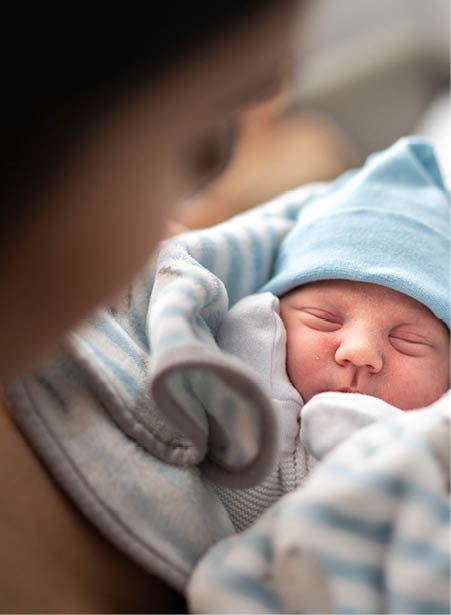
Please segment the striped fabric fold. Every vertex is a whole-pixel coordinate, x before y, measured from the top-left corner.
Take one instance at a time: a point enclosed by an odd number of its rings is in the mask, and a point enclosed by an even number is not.
[[[244,533],[221,541],[206,554],[196,568],[190,582],[189,594],[192,613],[266,613],[278,601],[278,613],[404,613],[414,614],[450,613],[450,468],[449,464],[451,397],[449,392],[431,407],[376,422],[361,429],[326,456],[301,489],[285,496]]]

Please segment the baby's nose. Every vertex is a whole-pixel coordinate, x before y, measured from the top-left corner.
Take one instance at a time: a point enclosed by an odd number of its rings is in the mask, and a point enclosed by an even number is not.
[[[335,355],[335,359],[338,364],[343,366],[347,364],[351,364],[359,368],[365,367],[370,373],[377,373],[382,369],[383,361],[383,357],[377,341],[372,333],[359,330],[345,334],[337,347]]]

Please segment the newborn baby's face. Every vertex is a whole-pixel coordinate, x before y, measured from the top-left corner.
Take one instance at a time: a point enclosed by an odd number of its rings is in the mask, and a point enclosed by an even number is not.
[[[436,401],[450,386],[450,339],[448,329],[423,304],[401,293],[375,284],[336,280],[308,284],[290,292],[280,300],[280,310],[287,334],[287,367],[289,378],[307,403],[315,394],[327,391],[357,392],[377,397],[403,410],[422,407]]]

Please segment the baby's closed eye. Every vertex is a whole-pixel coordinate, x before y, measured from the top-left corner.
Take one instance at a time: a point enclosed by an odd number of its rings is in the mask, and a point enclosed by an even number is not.
[[[423,356],[430,350],[433,348],[433,344],[426,338],[418,334],[405,331],[395,331],[390,332],[389,338],[393,347],[400,352],[409,356]]]
[[[323,309],[310,307],[300,309],[300,314],[302,322],[307,326],[316,330],[326,332],[330,332],[337,331],[342,326],[342,322],[338,315]]]

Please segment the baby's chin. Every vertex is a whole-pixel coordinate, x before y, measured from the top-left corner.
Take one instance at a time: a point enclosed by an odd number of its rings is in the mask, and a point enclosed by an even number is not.
[[[318,395],[325,393],[335,393],[352,394],[365,395],[375,397],[375,396],[363,391],[356,388],[345,387],[341,388],[325,388],[309,392],[304,395],[302,393],[302,397],[305,403],[307,403],[313,398]]]

